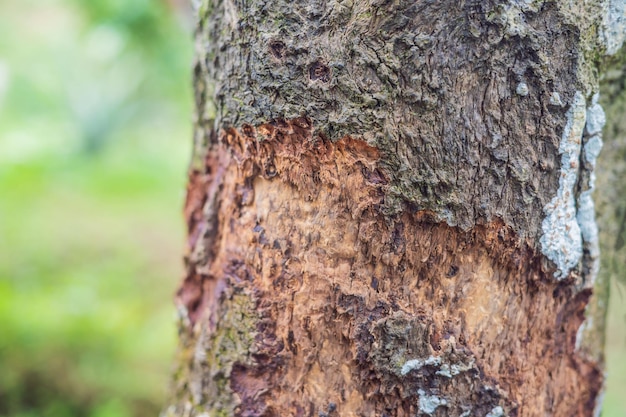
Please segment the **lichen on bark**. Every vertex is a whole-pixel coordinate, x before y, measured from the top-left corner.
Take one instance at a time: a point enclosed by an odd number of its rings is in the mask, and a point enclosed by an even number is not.
[[[597,268],[592,208],[588,203],[593,184],[595,119],[593,95],[598,89],[598,64],[602,55],[602,3],[592,1],[572,7],[553,1],[366,1],[205,0],[200,3],[196,39],[196,142],[185,213],[189,229],[188,271],[178,297],[183,318],[179,384],[170,409],[172,415],[303,416],[536,416],[591,415],[602,383],[601,353],[589,344],[591,321],[583,322]],[[551,212],[570,216],[559,228],[551,219]],[[543,239],[550,232],[570,240]]]
[[[438,2],[300,2],[244,3],[210,0],[210,14],[203,16],[198,34],[198,65],[215,86],[212,103],[216,111],[215,126],[257,125],[275,119],[309,117],[317,130],[334,141],[346,135],[360,136],[383,153],[382,163],[391,180],[384,209],[391,213],[401,211],[405,202],[433,211],[443,221],[466,229],[499,218],[513,227],[522,239],[540,237],[544,206],[551,200],[558,186],[558,141],[566,122],[566,108],[553,104],[555,94],[570,105],[577,89],[586,93],[594,89],[593,66],[589,56],[597,25],[589,25],[599,13],[594,6],[574,10],[551,2],[448,1]],[[526,97],[515,93],[520,81],[529,88]]]
[[[236,408],[241,405],[241,399],[233,395],[232,382],[243,369],[254,364],[253,357],[256,350],[255,339],[257,332],[258,319],[254,300],[250,293],[236,284],[228,287],[221,293],[219,303],[210,310],[215,316],[204,318],[212,324],[199,328],[194,332],[192,327],[181,323],[180,330],[181,344],[178,355],[178,368],[175,373],[174,382],[174,395],[178,400],[163,411],[164,417],[200,415],[215,417],[233,416]]]

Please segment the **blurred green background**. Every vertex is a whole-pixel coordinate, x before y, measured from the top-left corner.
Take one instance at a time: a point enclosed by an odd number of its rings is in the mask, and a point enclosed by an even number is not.
[[[182,273],[181,255],[184,247],[182,212],[187,163],[190,155],[192,102],[190,73],[193,43],[186,4],[157,0],[0,0],[0,416],[99,417],[156,416],[165,394],[176,341],[173,295]]]
[[[157,416],[165,393],[176,340],[172,297],[182,272],[183,231],[182,216],[186,167],[191,147],[191,21],[186,0],[0,0],[0,416],[91,417]],[[614,287],[608,334],[609,382],[604,416],[626,417],[626,292]]]

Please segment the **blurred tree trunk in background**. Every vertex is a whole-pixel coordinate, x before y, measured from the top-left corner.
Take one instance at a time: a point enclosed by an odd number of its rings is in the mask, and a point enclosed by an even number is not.
[[[623,7],[619,2],[469,1],[261,1],[203,0],[198,5],[195,76],[196,106],[195,154],[191,165],[185,214],[189,229],[187,274],[179,292],[180,348],[171,399],[163,412],[164,416],[592,416],[598,409],[603,383],[604,314],[608,295],[606,279],[598,275],[598,235],[591,196],[605,115],[597,96],[602,60],[621,46]]]

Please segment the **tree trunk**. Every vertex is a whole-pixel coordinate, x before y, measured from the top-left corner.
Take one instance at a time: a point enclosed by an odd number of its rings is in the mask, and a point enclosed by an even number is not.
[[[189,229],[187,273],[178,295],[181,340],[172,398],[163,414],[173,416],[590,416],[598,412],[603,380],[603,324],[606,296],[590,300],[594,285],[604,290],[606,281],[598,280],[599,244],[591,195],[605,114],[597,99],[601,59],[620,48],[623,7],[619,1],[347,0],[202,0],[199,5],[195,75],[196,105],[195,152],[190,172],[185,214]]]

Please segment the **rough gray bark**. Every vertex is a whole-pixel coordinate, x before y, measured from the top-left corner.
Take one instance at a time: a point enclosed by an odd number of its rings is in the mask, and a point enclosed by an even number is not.
[[[191,169],[186,214],[189,227],[188,273],[178,296],[181,313],[181,351],[174,395],[164,415],[335,415],[592,416],[602,385],[602,299],[589,305],[596,324],[583,320],[598,270],[598,237],[591,194],[604,114],[597,101],[599,64],[621,41],[611,30],[618,2],[480,1],[259,1],[206,0],[199,7],[195,77],[197,108],[195,156]]]

